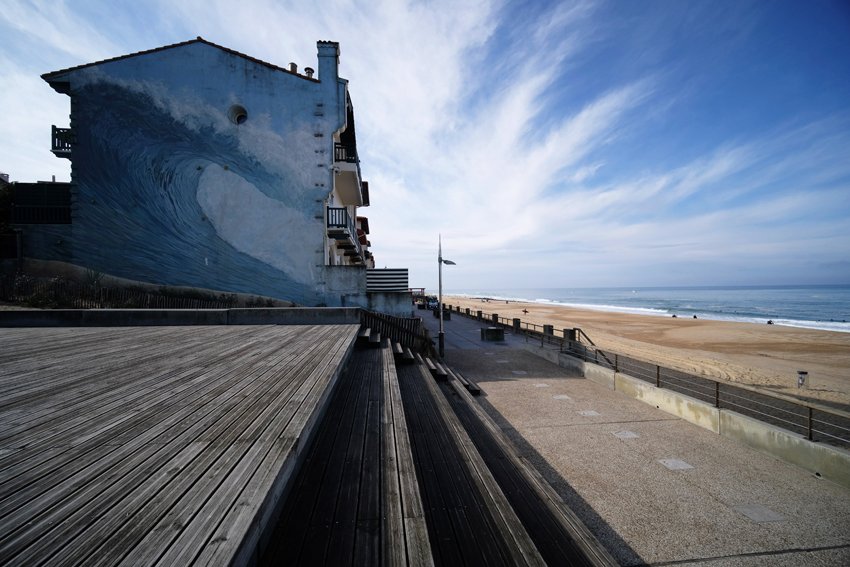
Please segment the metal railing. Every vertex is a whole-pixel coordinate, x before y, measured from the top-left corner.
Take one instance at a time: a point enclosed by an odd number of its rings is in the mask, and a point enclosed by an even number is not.
[[[580,359],[641,380],[662,388],[672,390],[722,409],[726,409],[804,436],[811,441],[822,442],[847,449],[850,448],[850,412],[743,384],[734,384],[665,367],[649,362],[598,348],[580,328],[566,329],[555,329],[551,326],[526,323],[492,314],[446,305],[459,314],[492,324],[503,326],[534,340],[559,348],[561,352]]]
[[[334,161],[339,162],[358,163],[358,159],[357,155],[356,146],[352,145],[347,145],[339,143],[334,143]]]
[[[71,128],[59,128],[54,125],[52,126],[51,143],[51,152],[64,154],[72,152],[71,151],[73,139],[73,134]]]
[[[343,247],[353,248],[358,256],[362,259],[362,246],[357,235],[355,224],[353,219],[345,207],[327,207],[327,227],[331,235],[333,229],[342,229],[348,242]]]

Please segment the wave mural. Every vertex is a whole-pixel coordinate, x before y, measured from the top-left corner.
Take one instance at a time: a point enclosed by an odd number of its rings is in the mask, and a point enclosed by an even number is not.
[[[315,287],[323,261],[323,203],[326,171],[315,166],[319,146],[312,133],[316,126],[306,121],[287,131],[286,142],[273,130],[269,116],[257,115],[248,124],[236,126],[221,109],[189,95],[177,93],[152,83],[109,80],[94,74],[74,94],[72,126],[76,137],[73,172],[77,195],[71,242],[74,263],[118,276],[161,284],[200,287],[273,296],[309,305],[325,302]]]

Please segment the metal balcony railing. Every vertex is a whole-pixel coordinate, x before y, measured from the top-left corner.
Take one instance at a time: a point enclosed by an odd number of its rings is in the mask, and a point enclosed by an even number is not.
[[[356,255],[362,259],[362,247],[359,241],[354,220],[349,214],[347,209],[343,207],[327,207],[327,223],[328,235],[335,239],[346,241],[339,247],[352,249]]]
[[[334,161],[339,162],[358,163],[358,159],[357,155],[356,146],[352,145],[346,145],[339,143],[335,143],[334,148]]]
[[[71,128],[59,128],[54,125],[52,126],[51,147],[51,151],[58,156],[66,156],[70,155],[72,146],[73,134]]]

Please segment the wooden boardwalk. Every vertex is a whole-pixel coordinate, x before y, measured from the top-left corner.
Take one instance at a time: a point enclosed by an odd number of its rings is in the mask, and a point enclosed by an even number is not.
[[[261,527],[270,519],[305,438],[313,428],[356,337],[357,325],[306,325],[93,328],[0,329],[0,563],[24,565],[154,565],[225,564],[249,559],[256,551]]]
[[[308,450],[276,526],[270,534],[268,547],[260,563],[264,565],[317,565],[340,566],[373,565],[433,565],[417,482],[407,438],[392,351],[387,343],[383,349],[370,348],[355,351],[332,396],[325,419],[319,426],[315,440]]]

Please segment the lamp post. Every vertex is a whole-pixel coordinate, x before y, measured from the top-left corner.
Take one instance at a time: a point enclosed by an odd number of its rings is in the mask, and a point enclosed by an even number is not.
[[[442,258],[441,243],[441,235],[439,235],[438,256],[438,276],[439,280],[438,295],[439,323],[438,343],[439,347],[439,355],[441,359],[444,358],[444,331],[443,314],[442,291],[442,265],[456,265],[456,263],[450,260],[446,260]]]

